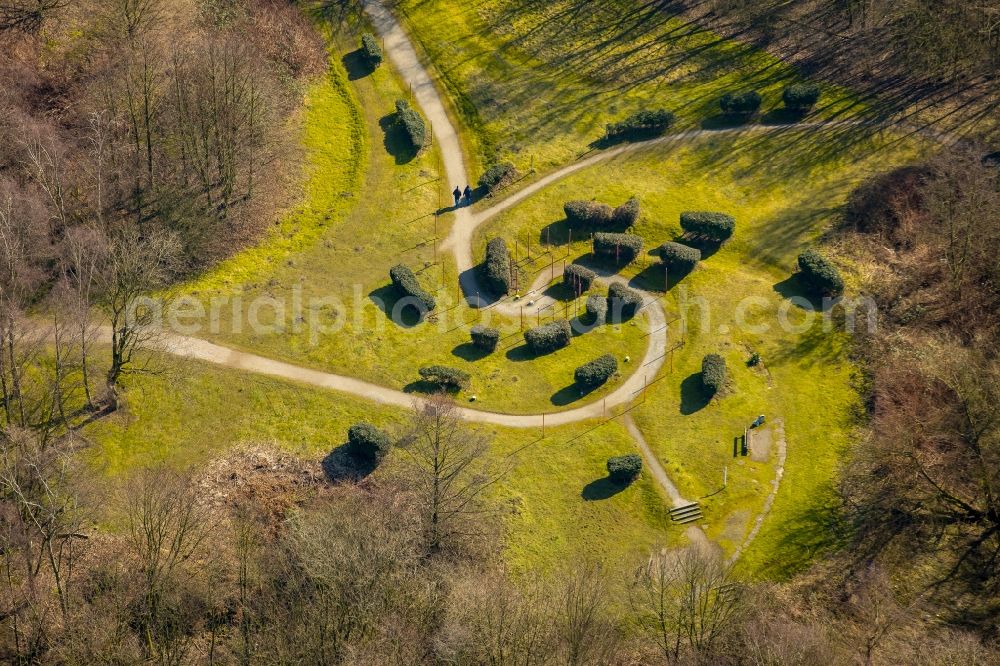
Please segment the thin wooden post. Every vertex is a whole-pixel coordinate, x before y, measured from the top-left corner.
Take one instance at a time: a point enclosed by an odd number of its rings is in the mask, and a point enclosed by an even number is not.
[[[727,478],[728,466],[724,466],[723,485],[724,489],[727,485]]]
[[[524,331],[524,314],[523,310],[525,309],[521,305],[520,310],[520,330]]]

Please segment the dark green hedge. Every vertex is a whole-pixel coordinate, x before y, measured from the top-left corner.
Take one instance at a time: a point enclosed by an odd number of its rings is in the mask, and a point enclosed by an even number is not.
[[[371,67],[376,68],[382,63],[383,59],[382,51],[378,41],[374,35],[366,32],[362,34],[361,43],[361,49],[365,59],[369,63]]]
[[[574,378],[577,384],[590,388],[598,386],[604,383],[617,372],[618,366],[616,358],[611,354],[603,354],[603,355],[577,368],[574,373]]]
[[[786,108],[796,113],[803,114],[811,110],[819,100],[820,94],[820,87],[814,84],[794,84],[786,87],[783,92],[783,100]]]
[[[418,371],[423,380],[436,386],[441,389],[450,390],[457,390],[467,387],[470,379],[470,375],[462,370],[441,365],[432,365],[430,366],[421,367]]]
[[[636,112],[617,122],[606,124],[605,140],[614,140],[649,137],[663,134],[673,123],[675,119],[674,114],[664,109],[644,110]]]
[[[365,422],[360,422],[351,426],[348,431],[348,452],[356,458],[378,462],[391,450],[391,442],[387,434],[373,425]]]
[[[698,249],[680,243],[672,242],[665,242],[658,250],[662,263],[672,270],[691,271],[701,259],[701,253]]]
[[[726,364],[724,358],[717,354],[712,353],[705,356],[702,363],[702,382],[705,388],[714,394],[723,387],[726,379]]]
[[[809,290],[818,296],[839,296],[844,291],[844,282],[837,268],[823,256],[813,250],[808,250],[798,256],[799,275],[800,279]]]
[[[733,120],[747,120],[753,116],[759,109],[761,105],[761,96],[757,91],[752,91],[733,92],[725,94],[720,100],[720,106],[724,115]]]
[[[435,308],[436,304],[435,299],[421,287],[413,271],[401,263],[390,268],[390,278],[394,287],[398,291],[401,298],[411,298],[416,301],[415,305],[425,314]]]
[[[589,290],[597,276],[595,272],[583,266],[576,264],[569,264],[564,268],[563,279],[564,284],[575,294],[579,295]]]
[[[609,227],[626,229],[634,225],[640,216],[640,203],[636,197],[632,197],[615,209],[607,204],[595,201],[575,200],[567,201],[564,205],[564,211],[566,219],[569,225],[575,227],[591,227],[602,228]]]
[[[509,185],[517,179],[518,173],[516,167],[510,162],[492,164],[480,177],[477,184],[489,194]]]
[[[569,322],[565,320],[558,320],[524,331],[525,342],[534,354],[542,354],[554,351],[568,345],[572,338],[572,332]]]
[[[718,212],[688,211],[680,213],[680,225],[685,232],[701,236],[717,242],[725,241],[732,236],[735,228],[735,220],[732,216]]]
[[[427,143],[427,136],[425,123],[421,116],[404,100],[397,100],[396,105],[397,119],[402,125],[408,137],[414,148],[418,150],[422,149]]]
[[[638,198],[632,196],[626,202],[614,209],[611,221],[614,226],[621,228],[630,228],[637,222],[641,211]]]
[[[608,302],[606,297],[595,294],[588,296],[585,307],[587,315],[593,323],[603,323],[606,319],[608,307]]]
[[[500,331],[495,328],[487,327],[481,324],[477,324],[472,327],[470,332],[472,341],[475,347],[492,353],[497,347],[500,337]]]
[[[608,293],[608,308],[612,315],[612,321],[618,321],[623,317],[627,318],[633,316],[642,305],[643,301],[641,294],[637,291],[629,288],[623,284],[616,282],[610,285]]]
[[[511,286],[511,260],[509,250],[503,238],[497,237],[487,242],[485,258],[480,271],[483,286],[492,293],[499,296],[508,294]]]
[[[629,263],[635,259],[641,252],[643,248],[643,239],[639,236],[633,234],[597,232],[593,234],[593,251],[595,255],[615,258],[619,262]]]
[[[642,458],[637,454],[627,454],[625,455],[612,457],[608,459],[606,464],[608,473],[612,481],[621,485],[627,485],[631,483],[640,475],[642,468]]]

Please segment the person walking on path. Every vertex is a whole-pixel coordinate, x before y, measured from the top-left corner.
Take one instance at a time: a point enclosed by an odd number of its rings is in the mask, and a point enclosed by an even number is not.
[[[466,185],[464,191],[464,195],[467,204],[471,205],[473,196],[473,191],[469,185]]]
[[[461,201],[462,193],[459,187],[460,186],[456,186],[453,192],[453,194],[455,201],[455,206],[457,207]]]

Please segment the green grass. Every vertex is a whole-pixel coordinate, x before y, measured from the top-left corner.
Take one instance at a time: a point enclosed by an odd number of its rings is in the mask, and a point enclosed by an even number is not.
[[[752,88],[763,94],[763,114],[780,107],[783,86],[803,80],[792,68],[766,53],[722,37],[670,15],[666,10],[624,0],[584,3],[574,0],[514,3],[492,0],[475,3],[455,3],[442,0],[404,0],[399,8],[412,36],[420,43],[471,136],[466,141],[479,167],[496,159],[512,159],[524,172],[532,167],[543,172],[573,159],[603,134],[604,125],[642,108],[666,108],[678,114],[677,128],[718,125],[719,98],[728,91]],[[813,119],[850,116],[861,105],[849,91],[826,85]],[[780,112],[764,118],[781,120]]]

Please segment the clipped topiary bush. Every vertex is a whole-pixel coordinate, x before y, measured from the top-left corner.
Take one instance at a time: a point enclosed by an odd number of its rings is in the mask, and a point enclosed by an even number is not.
[[[786,108],[796,114],[803,115],[809,112],[815,105],[818,101],[820,96],[820,89],[818,85],[805,83],[803,84],[795,84],[787,86],[783,92],[783,100]]]
[[[717,354],[712,353],[705,356],[702,362],[702,371],[701,373],[703,386],[713,394],[717,393],[724,385],[726,378],[726,364],[724,358]]]
[[[837,268],[823,256],[813,250],[808,250],[798,256],[799,277],[807,289],[819,296],[838,296],[844,291],[844,282]]]
[[[558,320],[524,331],[524,339],[529,348],[536,355],[552,352],[568,345],[573,337],[569,322],[565,320]]]
[[[640,475],[642,468],[642,458],[637,454],[627,454],[625,455],[612,457],[607,460],[607,468],[608,474],[612,481],[621,485],[627,485],[631,483]]]
[[[373,34],[367,32],[362,34],[361,43],[362,54],[367,62],[372,68],[376,68],[380,66],[383,60],[383,56],[381,48],[376,38]]]
[[[575,294],[579,295],[589,290],[597,276],[592,270],[578,264],[569,264],[564,268],[563,279],[564,284]]]
[[[485,258],[480,271],[483,286],[495,295],[501,296],[509,293],[511,284],[511,260],[509,250],[503,238],[496,237],[487,242]]]
[[[735,220],[732,216],[718,212],[688,211],[680,213],[680,225],[685,232],[706,238],[716,242],[723,242],[731,237],[735,228]]]
[[[492,193],[509,185],[515,181],[519,175],[514,165],[509,162],[495,164],[489,167],[479,178],[478,183],[479,187],[488,193]]]
[[[595,201],[572,200],[564,203],[564,213],[570,226],[592,226],[603,227],[611,223],[614,210],[609,205]]]
[[[670,269],[687,272],[693,269],[701,259],[701,253],[698,249],[680,243],[672,242],[665,242],[658,250],[662,263]]]
[[[672,125],[675,119],[674,114],[664,109],[644,110],[636,112],[617,122],[606,124],[605,140],[616,140],[647,137],[661,135]]]
[[[608,302],[606,297],[595,294],[588,296],[585,307],[587,315],[593,323],[603,323],[606,319],[608,307]]]
[[[470,379],[470,375],[462,370],[440,365],[433,365],[429,366],[421,367],[418,371],[422,379],[427,382],[434,385],[443,390],[457,390],[462,389],[468,386]]]
[[[435,299],[421,287],[413,271],[401,263],[390,268],[390,279],[401,298],[410,298],[415,301],[414,305],[424,314],[434,309],[436,305]]]
[[[479,349],[489,352],[493,352],[497,347],[500,337],[500,331],[495,328],[485,326],[481,324],[477,324],[472,327],[470,332],[473,345]]]
[[[628,318],[633,316],[639,309],[642,305],[643,301],[641,294],[637,291],[629,288],[623,284],[616,282],[610,285],[608,292],[608,308],[612,314],[612,321],[620,321],[621,318]]]
[[[734,92],[725,94],[720,100],[720,106],[724,115],[731,120],[745,121],[750,119],[759,109],[761,104],[761,96],[757,91],[752,91]]]
[[[365,422],[361,422],[351,426],[348,430],[348,451],[354,458],[375,462],[379,461],[387,455],[391,448],[391,442],[387,434],[373,425]]]
[[[599,386],[603,384],[617,372],[618,366],[616,358],[611,354],[603,354],[603,355],[577,368],[574,373],[574,378],[577,384],[583,387],[591,388]]]
[[[630,228],[638,221],[641,210],[639,200],[634,196],[629,198],[626,202],[614,209],[611,217],[611,221],[614,226],[622,228]]]
[[[639,236],[633,234],[597,232],[593,234],[593,251],[595,255],[615,258],[618,263],[631,263],[643,250],[643,239]]]
[[[420,151],[427,143],[427,138],[426,127],[423,119],[409,104],[406,100],[397,100],[396,107],[397,119],[402,125],[413,147]]]

